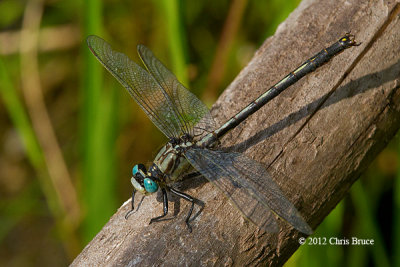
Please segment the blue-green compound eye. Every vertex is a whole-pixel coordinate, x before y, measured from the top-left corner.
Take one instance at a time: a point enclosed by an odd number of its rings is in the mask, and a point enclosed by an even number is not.
[[[138,173],[138,171],[141,176],[142,176],[146,173],[146,169],[144,165],[142,164],[138,164],[134,166],[132,170],[133,177],[134,175],[135,177]]]
[[[133,177],[134,176],[135,176],[139,169],[138,170],[138,165],[135,165],[132,170]]]
[[[157,191],[158,189],[158,184],[151,179],[149,178],[145,178],[144,181],[144,186],[146,191],[150,193],[153,193]]]

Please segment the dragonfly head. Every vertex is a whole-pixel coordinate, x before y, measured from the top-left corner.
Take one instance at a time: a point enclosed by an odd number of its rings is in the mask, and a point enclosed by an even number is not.
[[[138,164],[133,167],[132,172],[133,175],[131,179],[131,182],[134,188],[134,191],[138,191],[145,195],[148,195],[157,191],[158,189],[158,185],[156,181],[151,176],[147,175],[146,169],[144,165],[142,164]]]

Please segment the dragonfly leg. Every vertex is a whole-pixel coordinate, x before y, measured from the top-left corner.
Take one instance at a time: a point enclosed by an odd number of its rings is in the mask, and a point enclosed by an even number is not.
[[[149,224],[151,224],[151,223],[159,221],[159,219],[160,219],[166,216],[168,212],[168,199],[167,194],[165,188],[162,188],[163,200],[163,215],[161,215],[157,217],[151,219]]]
[[[186,194],[182,192],[180,192],[172,188],[170,188],[170,191],[174,194],[190,202],[191,202],[191,207],[185,220],[185,222],[188,228],[189,232],[192,232],[192,228],[189,223],[189,220],[191,216],[194,206],[194,198],[189,195]]]
[[[126,213],[125,218],[125,219],[129,219],[128,218],[134,211],[134,204],[135,190],[133,190],[132,193],[131,206],[131,210]]]

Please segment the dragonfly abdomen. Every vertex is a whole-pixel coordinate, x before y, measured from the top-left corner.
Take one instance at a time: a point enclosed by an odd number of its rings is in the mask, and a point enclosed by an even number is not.
[[[348,33],[335,43],[329,47],[324,49],[309,59],[269,89],[263,94],[234,116],[223,125],[212,133],[207,135],[197,143],[201,147],[207,147],[226,134],[230,130],[234,128],[247,118],[249,116],[258,110],[267,103],[286,89],[308,74],[312,72],[327,62],[333,57],[337,55],[341,52],[350,47],[360,45],[354,41],[354,35]]]

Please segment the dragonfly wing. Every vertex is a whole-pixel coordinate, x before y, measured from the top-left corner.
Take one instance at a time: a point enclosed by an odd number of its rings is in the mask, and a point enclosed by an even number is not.
[[[269,231],[277,227],[272,214],[271,210],[280,217],[285,220],[298,230],[307,234],[311,234],[312,230],[308,224],[303,219],[293,204],[287,200],[277,185],[268,174],[267,170],[259,163],[239,153],[229,153],[197,148],[192,148],[185,151],[185,156],[194,167],[228,196],[231,200],[247,218],[261,228]]]
[[[215,124],[210,113],[208,108],[193,94],[184,87],[178,80],[175,75],[162,64],[146,46],[138,45],[137,50],[146,68],[157,81],[158,83],[167,93],[174,105],[175,110],[178,115],[179,123],[182,128],[182,133],[188,133],[195,136],[199,139],[206,130],[210,132],[215,129]]]
[[[144,111],[153,123],[169,138],[178,138],[181,134],[181,127],[179,117],[174,108],[170,98],[154,77],[141,67],[131,60],[124,54],[113,50],[109,44],[101,38],[93,35],[87,38],[87,43],[91,51],[102,64],[127,90],[132,97]]]
[[[278,232],[279,228],[275,218],[269,207],[260,202],[249,193],[247,189],[235,181],[240,180],[237,178],[238,172],[226,158],[221,153],[204,149],[190,149],[185,152],[185,156],[192,165],[204,176],[226,195],[231,202],[244,216],[247,219],[259,227],[269,232]]]

